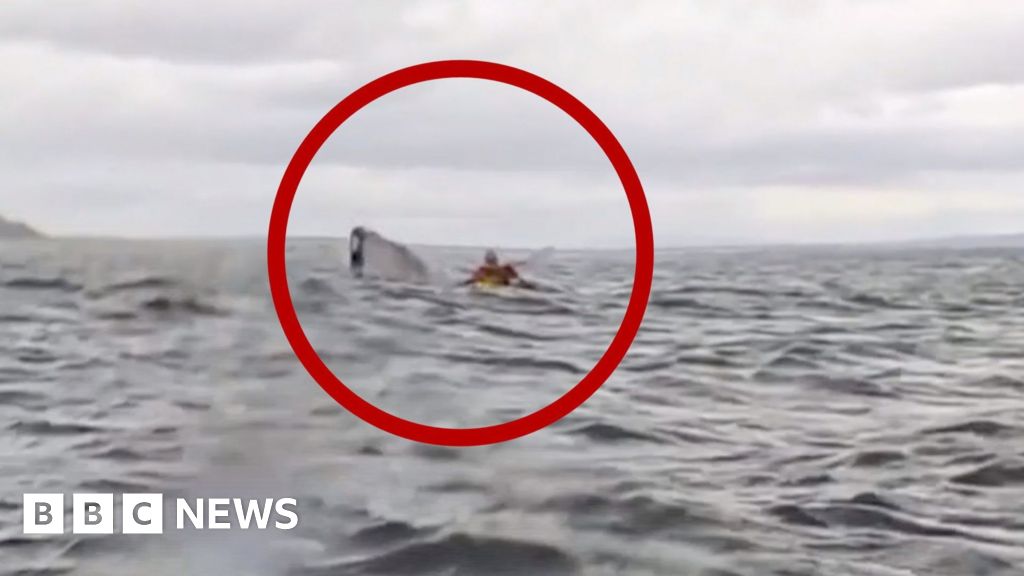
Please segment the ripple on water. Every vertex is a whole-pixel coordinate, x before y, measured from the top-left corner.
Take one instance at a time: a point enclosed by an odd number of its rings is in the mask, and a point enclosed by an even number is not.
[[[363,559],[324,566],[307,568],[297,573],[306,576],[377,574],[416,575],[469,575],[482,574],[505,575],[535,574],[539,576],[571,575],[580,573],[578,563],[572,555],[552,545],[524,540],[483,536],[465,533],[455,533],[426,541],[418,541]]]
[[[957,484],[981,487],[1007,487],[1024,486],[1024,461],[1007,459],[980,466],[968,472],[951,477],[951,481]]]
[[[59,422],[43,419],[37,420],[17,420],[7,428],[11,431],[22,434],[44,436],[77,436],[90,434],[103,431],[105,427],[81,422]]]

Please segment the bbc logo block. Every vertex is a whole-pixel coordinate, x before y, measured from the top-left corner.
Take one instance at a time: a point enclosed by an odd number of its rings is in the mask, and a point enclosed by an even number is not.
[[[76,494],[73,497],[72,518],[73,526],[72,533],[83,534],[112,534],[114,529],[112,516],[113,506],[113,494]]]
[[[124,494],[122,498],[122,532],[126,534],[161,534],[163,530],[163,496],[159,494]]]
[[[64,494],[25,494],[23,499],[24,507],[23,530],[24,534],[62,534],[64,530]]]

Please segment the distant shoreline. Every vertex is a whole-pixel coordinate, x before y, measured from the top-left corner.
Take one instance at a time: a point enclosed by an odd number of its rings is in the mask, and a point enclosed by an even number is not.
[[[40,239],[47,238],[45,234],[23,222],[9,220],[0,215],[0,240],[33,239]]]

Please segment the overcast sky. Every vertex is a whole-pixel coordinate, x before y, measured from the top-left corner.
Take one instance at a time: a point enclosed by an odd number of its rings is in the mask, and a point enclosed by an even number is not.
[[[3,0],[0,17],[0,215],[25,220],[50,233],[142,236],[263,235],[280,176],[300,141],[323,114],[354,89],[394,69],[430,60],[458,58],[486,59],[527,69],[571,91],[605,121],[630,154],[646,188],[658,246],[721,242],[850,241],[1024,231],[1024,1],[846,0],[639,2],[378,2],[182,1],[171,2]],[[343,235],[357,223],[402,240],[451,244],[631,246],[632,226],[623,192],[608,162],[582,129],[544,100],[501,84],[469,80],[445,80],[408,88],[374,103],[341,127],[314,161],[296,197],[289,233]]]

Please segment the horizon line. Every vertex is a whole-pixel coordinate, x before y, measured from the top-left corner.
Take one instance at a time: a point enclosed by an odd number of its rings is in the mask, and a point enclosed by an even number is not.
[[[1011,240],[1016,243],[1024,242],[1024,232],[910,237],[901,239],[859,240],[772,240],[761,242],[747,240],[674,243],[660,246],[655,242],[655,250],[717,249],[796,248],[917,246],[922,247],[930,244],[959,242]],[[266,236],[258,234],[140,236],[121,236],[105,234],[42,234],[37,237],[0,238],[2,240],[79,240],[158,242],[191,241],[266,241]],[[545,244],[532,246],[511,245],[500,247],[504,250],[534,250],[550,248],[573,251],[632,251],[636,246],[579,247]],[[425,242],[399,242],[407,245],[431,248],[464,249],[486,249],[489,245],[449,244]],[[327,240],[348,241],[348,235],[297,234],[288,236],[288,240]]]

